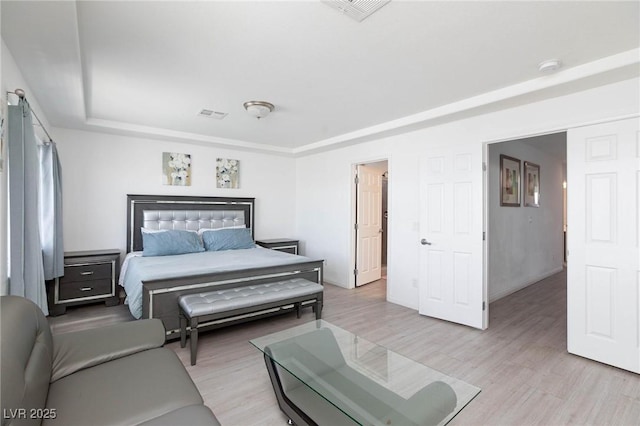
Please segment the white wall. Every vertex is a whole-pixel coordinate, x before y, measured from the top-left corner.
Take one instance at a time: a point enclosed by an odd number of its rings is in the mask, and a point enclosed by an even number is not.
[[[63,129],[57,129],[57,142],[63,175],[64,243],[66,251],[117,248],[124,252],[126,245],[126,194],[148,194],[247,197],[256,197],[255,228],[255,238],[293,237],[295,233],[295,162],[293,158],[172,142]],[[192,155],[192,185],[187,187],[162,185],[162,152],[180,152]],[[240,160],[240,189],[217,189],[215,179],[215,164],[218,157]]]
[[[388,171],[388,162],[386,161],[377,161],[379,162],[369,163],[365,164],[365,166],[374,170],[381,175]]]
[[[490,303],[562,270],[563,258],[563,159],[555,157],[521,141],[511,141],[489,145],[488,177],[489,209],[488,228],[489,266],[488,294]],[[540,165],[540,208],[525,207],[523,202],[520,207],[500,207],[500,154],[504,154],[521,160],[522,173],[524,173],[524,160]]]
[[[2,40],[0,55],[0,87],[2,95],[2,105],[0,112],[5,120],[5,126],[3,138],[4,142],[1,147],[0,158],[2,158],[3,166],[0,175],[0,290],[0,294],[7,294],[8,290],[7,276],[8,272],[8,251],[7,231],[8,221],[7,210],[8,206],[7,201],[7,189],[6,138],[7,137],[6,120],[7,107],[6,103],[7,97],[7,91],[13,91],[17,88],[23,88],[26,92],[26,97],[33,109],[38,113],[38,117],[43,121],[48,130],[50,129],[47,119],[39,105],[36,96],[30,89],[17,65],[11,53]],[[18,98],[11,94],[10,100],[15,104]],[[36,128],[36,133],[42,136],[42,131]]]
[[[417,310],[419,269],[419,161],[429,147],[443,144],[484,143],[490,141],[499,141],[565,129],[576,125],[640,112],[638,87],[639,79],[633,79],[590,90],[454,122],[361,144],[299,158],[297,164],[297,192],[296,196],[297,224],[297,236],[305,241],[305,254],[323,258],[327,261],[325,275],[328,281],[347,287],[349,282],[351,242],[350,216],[351,206],[351,189],[350,172],[352,164],[383,158],[389,158],[389,236],[387,283],[388,300]]]

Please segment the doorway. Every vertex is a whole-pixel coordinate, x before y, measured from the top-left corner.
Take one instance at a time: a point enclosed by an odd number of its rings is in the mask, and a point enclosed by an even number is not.
[[[354,286],[357,287],[386,278],[388,230],[388,202],[389,172],[387,159],[354,165],[354,186],[355,202],[353,206],[354,254],[354,266],[353,270],[354,278]]]
[[[488,144],[487,159],[488,170],[487,183],[487,289],[489,303],[493,302],[549,277],[562,272],[565,266],[566,195],[567,136],[566,132]]]

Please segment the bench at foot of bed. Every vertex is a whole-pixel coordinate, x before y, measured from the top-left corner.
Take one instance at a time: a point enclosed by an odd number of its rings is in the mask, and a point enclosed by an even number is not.
[[[253,285],[208,292],[184,295],[179,298],[180,314],[180,329],[181,347],[186,347],[187,323],[190,328],[189,336],[190,340],[191,366],[196,364],[198,336],[198,327],[206,326],[208,321],[212,321],[289,305],[295,305],[299,319],[303,305],[313,304],[315,311],[316,319],[321,319],[321,314],[323,299],[323,285],[301,278],[290,279],[263,284]]]

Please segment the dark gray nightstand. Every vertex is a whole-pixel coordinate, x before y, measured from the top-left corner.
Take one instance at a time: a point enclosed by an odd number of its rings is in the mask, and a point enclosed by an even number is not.
[[[116,249],[104,250],[65,252],[64,263],[64,276],[47,282],[48,301],[50,316],[64,315],[67,306],[79,305],[104,301],[107,306],[113,306],[118,304],[119,300],[116,290],[117,280],[119,270],[120,250]]]
[[[280,238],[278,239],[266,239],[256,240],[256,244],[257,244],[263,247],[288,253],[293,254],[299,254],[299,240],[284,238]]]

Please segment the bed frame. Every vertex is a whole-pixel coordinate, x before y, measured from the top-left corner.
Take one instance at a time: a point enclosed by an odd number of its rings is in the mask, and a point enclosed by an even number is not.
[[[127,195],[127,252],[142,250],[142,239],[140,228],[197,230],[203,228],[221,228],[244,224],[253,231],[255,198],[170,196],[154,195]],[[167,279],[143,281],[143,318],[158,318],[163,321],[168,339],[180,338],[178,298],[182,295],[280,281],[287,278],[298,277],[322,284],[323,276],[323,260],[312,260],[307,262],[292,264],[186,276]],[[207,325],[206,329],[219,327],[296,310],[294,304],[226,318]]]

